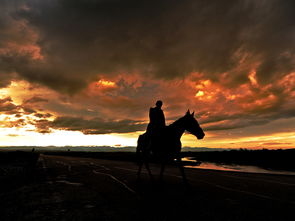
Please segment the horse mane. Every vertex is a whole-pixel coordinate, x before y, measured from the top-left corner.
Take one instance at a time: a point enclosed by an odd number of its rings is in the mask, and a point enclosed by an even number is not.
[[[184,117],[185,116],[181,117],[180,118],[176,120],[172,123],[169,125],[168,126],[169,128],[177,126],[182,120]]]

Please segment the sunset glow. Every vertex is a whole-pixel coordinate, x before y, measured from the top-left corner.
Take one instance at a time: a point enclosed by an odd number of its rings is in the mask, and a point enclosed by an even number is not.
[[[147,9],[139,7],[136,12],[128,8],[128,13],[116,14],[116,8],[126,7],[122,2],[107,8],[108,3],[80,2],[82,10],[71,1],[56,1],[49,7],[50,1],[16,1],[3,3],[0,28],[0,146],[56,146],[81,145],[136,146],[137,136],[145,131],[149,121],[148,112],[158,98],[164,102],[163,109],[168,125],[183,115],[189,109],[195,112],[196,118],[206,133],[204,140],[198,140],[192,135],[186,134],[182,139],[183,146],[217,148],[267,148],[271,149],[286,148],[294,148],[295,140],[295,79],[294,26],[289,26],[288,10],[282,6],[281,10],[287,13],[256,18],[266,10],[262,3],[251,1],[247,4],[228,5],[215,2],[222,11],[222,17],[211,8],[206,8],[202,4],[185,2],[181,9],[187,17],[179,16],[178,7],[167,7],[164,15],[158,12],[153,16],[147,16],[153,8],[151,4]],[[243,17],[252,17],[261,22],[256,26]],[[240,17],[236,25],[231,23],[233,14]],[[101,7],[109,11],[103,14]]]
[[[111,87],[115,87],[115,85],[116,87],[115,82],[103,80],[99,80],[97,83],[98,86]]]

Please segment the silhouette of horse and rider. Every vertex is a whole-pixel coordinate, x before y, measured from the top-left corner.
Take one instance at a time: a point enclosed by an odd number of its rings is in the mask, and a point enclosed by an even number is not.
[[[139,162],[138,176],[139,178],[142,168],[143,164],[144,164],[151,178],[153,178],[151,171],[149,167],[149,162],[152,160],[160,161],[161,165],[160,179],[162,179],[166,163],[176,160],[177,162],[184,181],[186,182],[186,177],[182,166],[180,153],[181,151],[181,143],[180,139],[184,132],[187,131],[194,135],[199,139],[204,139],[205,134],[197,121],[194,117],[194,112],[192,113],[188,110],[185,115],[174,122],[168,126],[166,126],[165,121],[165,117],[162,109],[163,101],[158,100],[155,107],[150,108],[149,115],[150,121],[148,125],[147,130],[145,133],[139,136],[136,151]]]

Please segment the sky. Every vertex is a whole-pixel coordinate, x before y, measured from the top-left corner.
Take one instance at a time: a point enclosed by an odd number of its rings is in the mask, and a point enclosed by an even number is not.
[[[195,112],[195,116],[206,135],[203,140],[198,140],[193,135],[186,133],[182,139],[182,146],[218,148],[274,148],[295,148],[295,2],[291,0],[229,0],[225,1],[215,0],[206,1],[200,0],[140,0],[0,0],[0,146],[45,146],[86,145],[135,146],[138,135],[144,132],[149,121],[148,112],[159,98],[163,101],[163,109],[168,124],[183,116],[188,109]]]

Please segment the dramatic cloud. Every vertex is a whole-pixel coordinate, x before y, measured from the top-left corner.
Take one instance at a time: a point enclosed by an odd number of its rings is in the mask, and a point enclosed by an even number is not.
[[[40,82],[52,88],[71,93],[84,87],[90,82],[97,78],[98,74],[139,73],[167,79],[184,76],[192,72],[202,73],[214,81],[219,81],[222,73],[226,79],[225,83],[233,85],[244,83],[248,80],[248,73],[253,69],[257,69],[257,78],[259,82],[267,83],[294,71],[294,26],[295,16],[292,10],[295,6],[293,1],[283,1],[273,0],[267,1],[235,0],[223,2],[218,0],[209,2],[186,0],[181,2],[168,0],[154,1],[136,1],[132,0],[118,1],[51,0],[37,1],[31,0],[13,7],[6,3],[7,13],[3,15],[2,30],[12,32],[9,36],[20,36],[19,30],[10,30],[11,23],[23,24],[23,34],[27,40],[16,38],[2,40],[8,42],[25,43],[32,48],[25,51],[18,48],[13,53],[2,53],[2,62],[7,71],[16,72],[21,76],[33,82]],[[41,54],[37,60],[36,47],[40,49]]]
[[[18,113],[18,108],[19,110],[18,106],[12,103],[12,99],[9,97],[5,97],[7,98],[0,99],[0,112],[9,113],[9,114],[14,113]]]
[[[2,124],[11,127],[20,127],[25,124],[32,125],[39,133],[49,133],[55,130],[81,131],[86,134],[121,133],[144,130],[148,120],[148,110],[158,98],[164,101],[163,107],[169,123],[181,116],[189,108],[196,111],[196,116],[206,131],[221,133],[220,131],[240,131],[247,135],[249,127],[269,125],[274,121],[281,122],[295,117],[295,2],[291,0],[270,0],[266,1],[246,0],[211,1],[193,0],[161,0],[157,1],[113,0],[20,0],[10,1],[0,0],[0,89],[0,111],[6,117]],[[267,132],[278,132],[284,129],[282,125]]]
[[[85,134],[96,134],[117,133],[121,133],[134,132],[143,130],[147,127],[146,126],[143,122],[130,120],[110,121],[105,120],[98,118],[87,120],[82,118],[60,117],[51,122],[50,123],[51,127],[57,129],[61,129],[77,131],[81,131]]]
[[[48,102],[48,99],[42,98],[43,97],[34,96],[36,97],[32,97],[24,101],[24,104],[26,104],[29,103],[27,104],[42,102]]]

